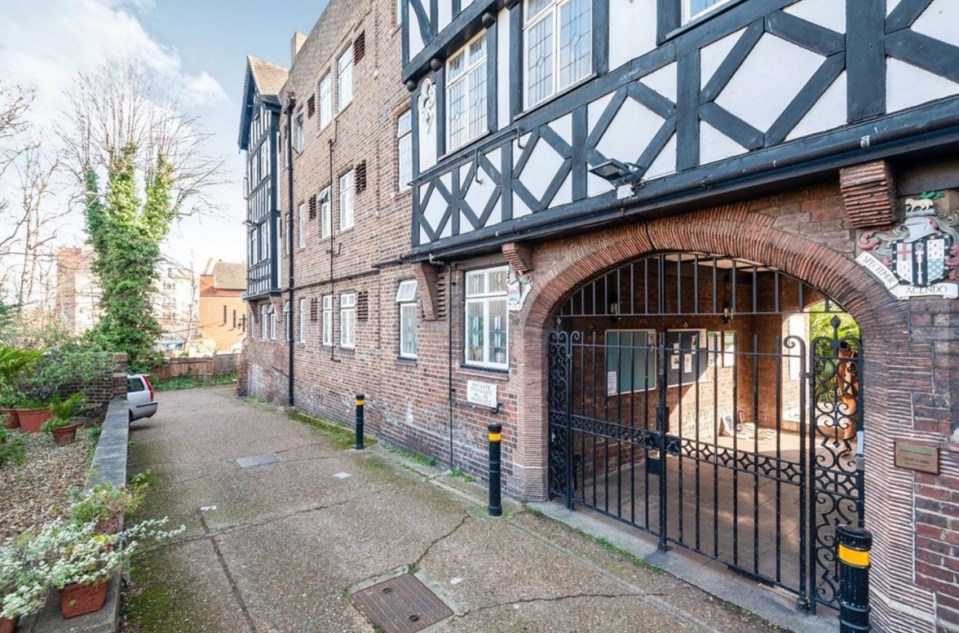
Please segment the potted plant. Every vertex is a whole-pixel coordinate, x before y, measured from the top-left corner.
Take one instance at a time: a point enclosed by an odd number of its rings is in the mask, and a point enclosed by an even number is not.
[[[41,563],[44,554],[36,548],[38,544],[34,539],[37,533],[24,533],[17,537],[9,538],[0,547],[0,633],[12,633],[15,629],[19,618],[39,610],[43,606],[49,587],[44,577]]]
[[[78,496],[76,501],[70,506],[69,516],[73,521],[83,523],[91,522],[95,524],[95,532],[103,534],[108,534],[117,532],[124,516],[136,510],[142,502],[146,491],[146,485],[141,483],[134,483],[130,486],[114,486],[108,482],[101,482],[83,494]]]
[[[17,388],[18,377],[35,362],[42,354],[41,350],[31,349],[20,349],[0,344],[0,412],[8,415],[6,422],[7,428],[19,428],[19,417],[16,407],[19,396]]]
[[[79,424],[73,421],[85,405],[86,399],[82,393],[76,393],[64,400],[56,399],[50,404],[49,409],[53,417],[42,424],[40,430],[51,433],[55,443],[60,447],[74,442]]]

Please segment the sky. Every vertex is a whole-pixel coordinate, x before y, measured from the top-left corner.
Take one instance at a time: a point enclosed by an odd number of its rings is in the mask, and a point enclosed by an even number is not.
[[[205,152],[225,159],[224,176],[230,182],[209,191],[222,209],[212,214],[184,219],[174,227],[164,250],[182,263],[200,269],[209,258],[245,262],[243,160],[237,146],[239,116],[247,54],[288,68],[290,59],[290,42],[294,31],[309,32],[322,13],[324,0],[67,0],[0,0],[0,78],[36,88],[36,97],[31,114],[35,134],[44,136],[65,106],[64,92],[78,72],[94,72],[110,63],[135,62],[153,74],[160,84],[175,92],[188,113],[197,117],[210,138]],[[60,235],[62,243],[79,243],[84,239],[80,217]]]

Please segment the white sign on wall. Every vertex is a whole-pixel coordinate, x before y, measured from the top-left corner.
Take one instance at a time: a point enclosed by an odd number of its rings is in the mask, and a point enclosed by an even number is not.
[[[491,408],[495,408],[498,402],[497,397],[497,385],[493,383],[489,383],[471,380],[467,381],[467,402],[484,406]]]

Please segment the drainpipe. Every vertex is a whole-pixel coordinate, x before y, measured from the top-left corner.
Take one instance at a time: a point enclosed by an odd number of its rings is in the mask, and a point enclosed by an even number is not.
[[[288,406],[294,407],[294,360],[295,342],[293,334],[292,321],[294,302],[294,225],[294,201],[293,186],[294,180],[293,167],[294,163],[292,139],[293,119],[294,110],[296,106],[296,99],[292,91],[288,93],[287,116],[287,155],[290,161],[287,167],[288,175],[288,199],[287,238],[289,262],[288,298],[289,310],[284,321],[284,328],[289,339],[288,344]]]
[[[330,242],[329,253],[330,289],[330,295],[335,301],[335,285],[336,279],[334,273],[335,239],[335,232],[333,229],[333,195],[334,189],[333,184],[334,171],[333,167],[334,153],[334,148],[338,134],[338,121],[333,121],[333,136],[328,139],[328,147],[329,173],[330,183],[329,187],[330,193]],[[336,331],[334,326],[339,320],[333,319],[333,326],[331,326],[331,336],[334,338],[331,341],[331,355],[330,360],[333,362],[339,362],[335,355],[335,351],[337,347],[335,340]]]

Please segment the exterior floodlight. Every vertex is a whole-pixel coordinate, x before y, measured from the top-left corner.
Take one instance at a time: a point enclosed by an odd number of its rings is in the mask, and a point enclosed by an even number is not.
[[[610,159],[589,169],[591,173],[606,180],[616,187],[627,184],[630,186],[634,194],[646,184],[639,174],[639,167],[632,163],[627,163],[614,159]]]

